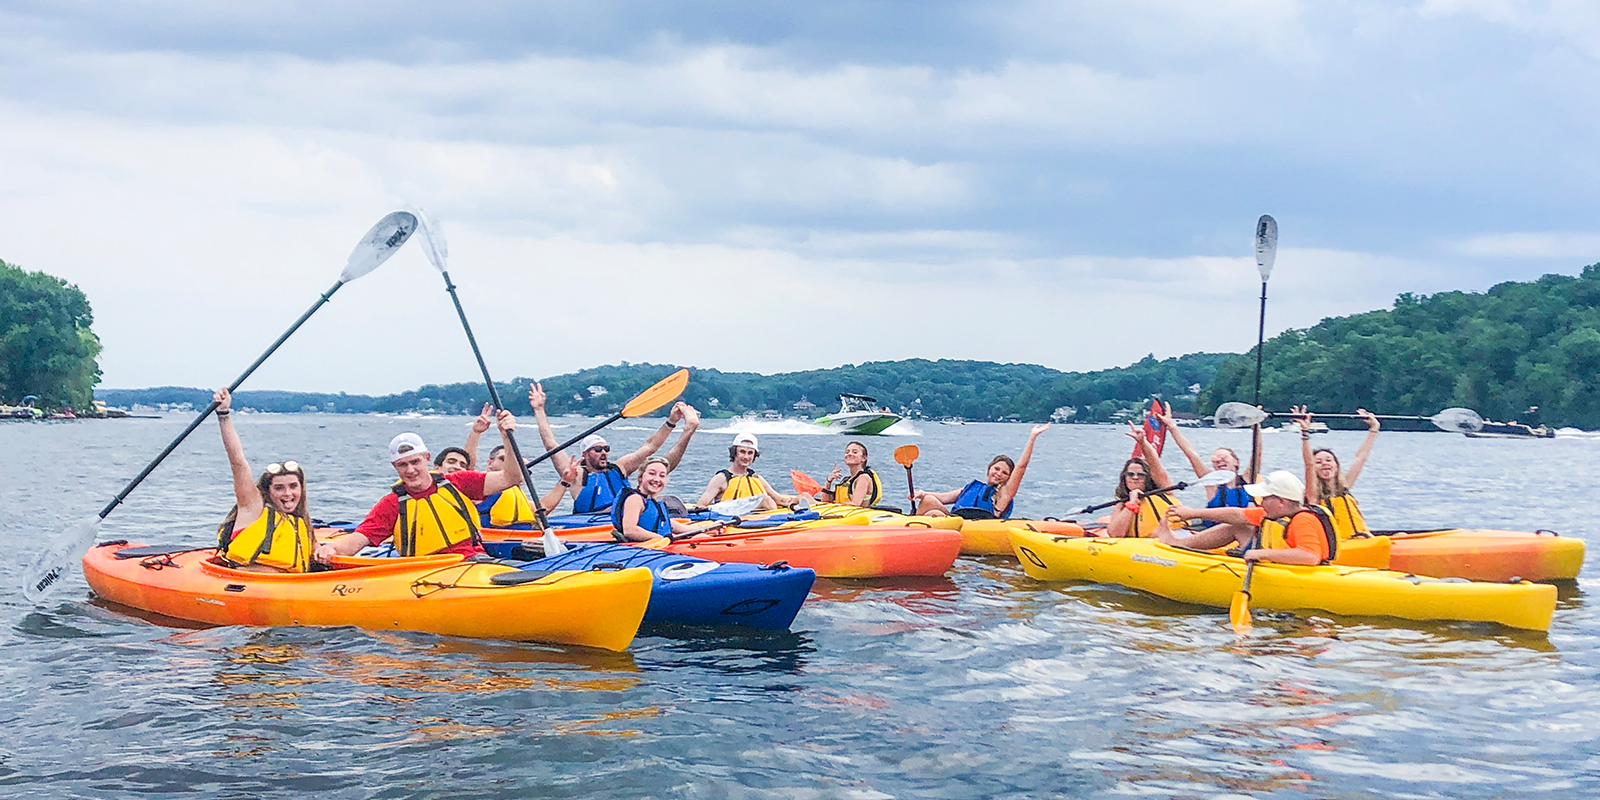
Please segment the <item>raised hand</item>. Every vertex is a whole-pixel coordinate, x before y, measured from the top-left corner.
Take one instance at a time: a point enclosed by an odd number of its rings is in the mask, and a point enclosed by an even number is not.
[[[580,475],[580,462],[576,459],[569,459],[565,469],[561,470],[560,475],[561,480],[570,485],[577,485]]]
[[[1376,432],[1380,430],[1380,422],[1376,416],[1371,412],[1363,408],[1357,408],[1357,415],[1367,423],[1369,431]]]
[[[543,410],[545,406],[546,396],[539,382],[534,382],[529,385],[528,400],[531,408],[536,412]]]
[[[481,434],[489,430],[492,424],[493,414],[491,404],[485,403],[480,413],[474,420],[471,425],[471,430],[476,433]]]
[[[514,432],[516,428],[516,420],[509,410],[501,410],[496,421],[498,429],[503,433],[507,433]]]
[[[226,387],[216,390],[213,396],[213,400],[217,405],[217,411],[222,412],[229,412],[231,409],[231,394]]]
[[[686,403],[682,403],[683,408],[683,412],[682,416],[686,423],[686,428],[691,429],[697,429],[700,422],[700,414],[694,407]]]
[[[1295,422],[1303,434],[1310,431],[1312,420],[1312,416],[1309,411],[1308,406],[1304,405],[1291,406],[1291,413]]]
[[[1045,423],[1043,424],[1033,426],[1030,432],[1030,438],[1036,438],[1051,427],[1051,423]]]
[[[1144,439],[1142,428],[1132,420],[1129,420],[1126,435],[1138,442],[1142,442]]]

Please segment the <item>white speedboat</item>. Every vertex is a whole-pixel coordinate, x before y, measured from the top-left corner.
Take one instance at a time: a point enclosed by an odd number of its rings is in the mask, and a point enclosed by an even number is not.
[[[818,419],[814,423],[842,433],[860,435],[878,435],[902,419],[898,415],[878,406],[875,398],[854,394],[840,394],[839,398],[841,403],[840,411]]]

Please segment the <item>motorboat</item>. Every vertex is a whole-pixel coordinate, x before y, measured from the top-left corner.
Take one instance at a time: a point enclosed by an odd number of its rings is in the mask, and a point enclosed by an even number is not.
[[[857,394],[843,393],[838,396],[842,406],[838,412],[819,418],[814,424],[847,434],[860,435],[878,435],[901,420],[901,417],[878,405],[875,398]]]

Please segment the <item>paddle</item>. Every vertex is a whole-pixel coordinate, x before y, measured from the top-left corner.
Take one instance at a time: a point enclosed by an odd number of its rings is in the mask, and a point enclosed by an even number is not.
[[[617,413],[528,462],[527,466],[531,467],[548,459],[590,435],[623,418],[635,418],[652,412],[679,397],[686,386],[689,376],[688,369],[679,369],[634,397]]]
[[[218,407],[213,401],[93,518],[63,532],[23,572],[23,592],[29,601],[37,604],[56,588],[73,564],[79,562],[97,537],[101,522]],[[346,283],[370,273],[390,257],[406,242],[418,225],[418,219],[411,213],[401,211],[388,214],[378,221],[356,245],[337,281],[228,387],[232,393]]]
[[[448,248],[441,226],[418,208],[415,212],[420,220],[424,239],[424,249],[429,261],[441,274],[488,389],[491,404],[497,413],[504,408],[475,338],[446,266]],[[540,495],[534,487],[528,467],[522,460],[517,442],[512,432],[502,431],[509,456],[522,468],[523,480],[535,514],[535,523],[542,532],[541,543],[547,556],[560,555],[566,552],[566,548],[549,527],[547,515],[539,499]]]
[[[909,444],[897,447],[893,453],[894,460],[907,470],[909,510],[912,515],[916,514],[917,504],[915,500],[914,485],[912,471],[913,465],[921,453],[917,445]]]
[[[791,469],[789,474],[794,487],[797,493],[803,496],[811,496],[823,492],[824,488],[808,475],[798,470]]]
[[[1254,395],[1256,405],[1260,403],[1260,392],[1264,338],[1264,324],[1267,295],[1267,284],[1275,262],[1278,238],[1277,222],[1269,215],[1263,215],[1259,218],[1256,228],[1255,251],[1258,270],[1262,280],[1261,289]]]
[[[1252,626],[1249,606],[1251,581],[1253,577],[1253,571],[1257,562],[1251,560],[1246,562],[1246,569],[1241,589],[1233,595],[1230,607],[1230,622],[1236,634],[1244,634],[1250,631]]]
[[[1483,427],[1484,421],[1478,413],[1470,409],[1451,406],[1432,416],[1410,415],[1372,415],[1379,419],[1428,421],[1442,430],[1453,432],[1476,432]],[[1270,417],[1293,417],[1294,415],[1281,412],[1268,412],[1251,405],[1240,402],[1228,402],[1220,405],[1215,412],[1215,426],[1225,428],[1245,428],[1260,424]],[[1359,419],[1361,415],[1351,414],[1317,414],[1321,417]]]
[[[723,516],[737,517],[756,510],[767,495],[761,494],[714,503],[706,508],[709,512]]]
[[[1237,473],[1229,470],[1215,470],[1190,482],[1181,482],[1146,493],[1149,494],[1160,494],[1175,491],[1180,491],[1192,487],[1205,487],[1222,485],[1230,482],[1237,477]],[[1089,513],[1110,507],[1127,501],[1121,500],[1113,500],[1107,502],[1089,506],[1075,512],[1069,512],[1068,516]]]

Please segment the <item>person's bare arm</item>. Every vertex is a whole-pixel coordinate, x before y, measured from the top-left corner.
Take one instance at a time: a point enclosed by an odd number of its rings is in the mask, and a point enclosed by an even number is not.
[[[541,508],[548,514],[556,510],[566,493],[574,488],[581,469],[577,461],[569,459],[567,470],[560,474],[558,483],[553,486],[540,501]]]
[[[1209,471],[1206,464],[1179,430],[1169,412],[1154,415],[1165,426],[1171,437],[1189,462],[1197,477],[1203,476]]]
[[[472,423],[463,448],[468,453],[468,469],[477,470],[478,452],[481,435],[492,426],[492,405],[485,403],[482,410]]]
[[[642,513],[645,501],[644,497],[636,493],[631,493],[625,499],[621,513],[622,531],[624,537],[630,541],[641,542],[656,538],[658,534],[653,531],[645,529],[638,524],[638,520]]]
[[[701,507],[705,507],[714,502],[727,487],[727,481],[723,473],[719,471],[710,480],[696,504]]]
[[[1152,443],[1144,437],[1142,430],[1130,420],[1129,424],[1130,428],[1128,435],[1139,443],[1140,451],[1149,471],[1148,486],[1153,489],[1166,487],[1172,485],[1170,476],[1160,461],[1160,457]]]
[[[669,471],[675,469],[685,453],[691,438],[698,428],[700,421],[700,414],[691,406],[680,402],[682,409],[681,414],[684,425],[684,429],[680,434],[678,439],[665,456],[668,462]]]
[[[1040,435],[1051,427],[1050,422],[1045,424],[1033,426],[1028,439],[1008,479],[999,489],[996,493],[994,506],[997,511],[1003,513],[1005,509],[1009,509],[1010,504],[1019,488],[1030,462],[1036,440]]]
[[[1119,538],[1127,536],[1139,511],[1127,507],[1131,504],[1137,509],[1143,494],[1137,490],[1130,490],[1128,500],[1114,506],[1107,524],[1106,533],[1108,537]]]
[[[864,471],[851,479],[851,505],[862,507],[867,507],[867,501],[871,494],[873,486],[871,476]]]
[[[239,509],[236,518],[238,525],[247,525],[260,516],[264,503],[247,460],[239,437],[231,419],[231,396],[227,388],[216,390],[213,400],[218,404],[218,421],[222,439],[229,462],[236,503]]]
[[[1363,408],[1358,408],[1357,413],[1368,423],[1368,433],[1352,459],[1352,463],[1344,478],[1344,484],[1347,488],[1354,485],[1371,452],[1380,429],[1380,422],[1372,413]]]
[[[486,474],[484,481],[484,495],[499,493],[512,486],[522,485],[524,476],[522,466],[511,452],[509,445],[500,471]],[[504,440],[512,437],[516,428],[515,418],[508,410],[501,410],[496,423]]]
[[[318,543],[314,551],[314,559],[320,563],[327,563],[329,558],[336,555],[345,556],[352,556],[371,543],[365,535],[357,532],[350,532],[326,539]]]
[[[1310,442],[1310,427],[1313,419],[1306,406],[1291,406],[1291,412],[1299,430],[1301,439],[1301,452],[1303,460],[1305,493],[1303,499],[1305,503],[1314,505],[1321,502],[1320,490],[1316,479],[1313,449]]]
[[[637,450],[612,460],[625,476],[629,476],[662,446],[682,416],[681,402],[674,405],[666,422],[653,432]]]
[[[1245,552],[1244,556],[1245,560],[1258,560],[1284,564],[1314,566],[1320,563],[1320,559],[1312,552],[1298,548],[1269,548],[1265,549],[1252,549]]]
[[[560,443],[556,438],[545,411],[546,396],[540,383],[534,382],[530,384],[528,396],[529,403],[534,413],[544,451],[554,450]],[[552,454],[550,461],[558,474],[566,473],[567,464],[572,460],[563,450]]]

